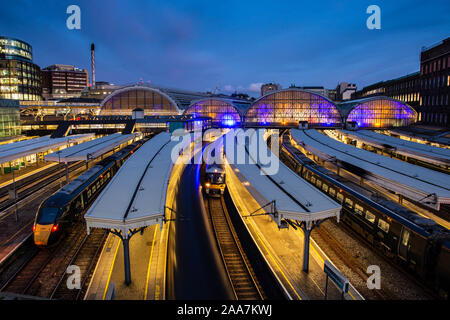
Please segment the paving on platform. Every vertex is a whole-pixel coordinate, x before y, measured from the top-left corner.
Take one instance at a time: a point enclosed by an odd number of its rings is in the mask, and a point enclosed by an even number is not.
[[[107,239],[96,266],[92,279],[85,296],[85,300],[105,300],[107,296],[108,287],[114,285],[114,300],[143,300],[143,299],[156,300],[161,298],[161,276],[164,272],[164,261],[165,256],[161,253],[164,249],[164,240],[159,225],[154,225],[146,228],[141,235],[139,232],[130,239],[130,255],[131,277],[131,284],[127,286],[124,280],[124,265],[123,246],[121,240],[116,236],[110,234]]]
[[[293,299],[314,299],[319,300],[324,299],[324,293],[326,278],[323,268],[325,255],[311,238],[310,257],[309,273],[302,272],[304,237],[300,227],[296,231],[292,228],[284,229],[279,229],[273,219],[267,215],[263,215],[250,217],[246,217],[260,207],[257,202],[238,179],[238,174],[233,171],[231,166],[227,166],[226,177],[227,175],[227,186],[237,210],[243,218],[246,225],[266,259]],[[340,299],[340,293],[330,280],[328,288],[328,299]],[[359,294],[353,288],[344,298],[348,300],[360,299]]]

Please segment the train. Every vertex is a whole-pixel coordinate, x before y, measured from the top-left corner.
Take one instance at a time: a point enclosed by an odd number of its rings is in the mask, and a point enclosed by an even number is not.
[[[43,201],[39,207],[34,220],[33,229],[33,239],[36,246],[41,247],[46,247],[55,244],[67,230],[75,221],[80,220],[84,212],[100,193],[127,159],[148,139],[144,138],[125,147],[102,160],[72,181]]]
[[[341,218],[344,224],[361,237],[378,251],[412,274],[433,290],[441,297],[445,299],[449,299],[450,277],[450,231],[435,222],[435,221],[422,216],[413,211],[358,184],[348,180],[317,164],[292,145],[290,134],[284,133],[280,157],[291,169],[336,201],[342,204],[342,211]]]
[[[225,163],[225,157],[223,151],[223,146],[218,149],[213,149],[209,155],[204,160],[203,167],[202,167],[204,171],[202,175],[203,177],[203,188],[208,196],[213,197],[219,197],[223,195],[226,187]],[[216,152],[220,153],[216,157]]]
[[[225,180],[225,168],[224,164],[219,164],[213,163],[215,164],[206,164],[205,172],[204,189],[207,195],[212,197],[219,196],[223,195],[225,190],[226,185]]]

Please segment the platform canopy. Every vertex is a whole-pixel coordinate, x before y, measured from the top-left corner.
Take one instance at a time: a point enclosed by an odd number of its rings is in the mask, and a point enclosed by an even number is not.
[[[88,140],[93,138],[96,134],[83,134],[79,135],[75,135],[59,138],[50,138],[50,136],[45,136],[41,137],[12,143],[3,145],[0,146],[0,163],[4,163],[25,157],[31,155],[47,151],[56,148],[70,144],[76,142],[80,142]]]
[[[315,130],[300,130],[296,129],[290,131],[295,142],[302,145],[305,149],[314,154],[325,161],[334,162],[350,171],[357,169],[357,174],[363,178],[374,182],[387,189],[398,193],[408,198],[439,210],[439,203],[450,203],[450,181],[447,174],[432,170],[368,151],[340,142],[325,135]]]
[[[49,154],[44,157],[45,161],[63,162],[65,163],[77,161],[88,161],[96,158],[110,151],[119,146],[139,137],[140,133],[124,134],[116,133],[79,144],[63,150]]]
[[[311,222],[335,216],[339,218],[340,212],[342,207],[299,176],[282,163],[276,155],[272,153],[265,142],[263,144],[259,139],[259,150],[258,154],[264,154],[269,155],[272,162],[271,169],[262,163],[267,163],[261,159],[252,150],[251,144],[257,143],[257,134],[263,135],[264,129],[260,129],[256,130],[250,129],[253,134],[248,130],[244,131],[239,129],[237,130],[231,130],[225,137],[225,152],[227,155],[227,161],[240,181],[259,204],[266,212],[270,211],[267,204],[272,202],[275,205],[276,211],[279,215],[277,219],[278,224],[283,218],[306,222]],[[250,138],[245,140],[245,156],[248,160],[243,163],[235,156],[231,156],[232,153],[236,154],[243,145],[243,140],[237,139],[238,143],[234,144],[234,150],[231,154],[226,140],[235,139],[236,133],[239,135],[239,131],[244,133]],[[215,142],[224,144],[223,137]]]
[[[441,165],[450,165],[450,149],[442,148],[401,139],[367,130],[350,131],[346,130],[338,130],[343,134],[353,139],[361,141],[369,145],[383,149],[389,148],[394,150],[398,153],[406,156]]]
[[[128,238],[128,231],[163,222],[165,211],[165,201],[172,170],[174,164],[171,157],[172,151],[180,141],[172,141],[169,133],[164,132],[157,135],[140,147],[123,165],[95,201],[85,215],[88,231],[92,228],[101,228],[119,230],[124,238]]]

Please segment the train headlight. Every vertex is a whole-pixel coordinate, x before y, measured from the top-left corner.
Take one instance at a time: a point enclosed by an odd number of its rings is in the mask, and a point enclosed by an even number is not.
[[[210,187],[210,183],[206,183],[205,185],[206,187]]]
[[[58,225],[56,224],[52,227],[51,232],[55,232],[58,231]]]

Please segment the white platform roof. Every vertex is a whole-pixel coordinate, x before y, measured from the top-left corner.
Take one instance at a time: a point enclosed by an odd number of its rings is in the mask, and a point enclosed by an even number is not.
[[[56,152],[47,155],[43,158],[47,161],[62,162],[86,161],[94,159],[112,150],[116,147],[136,138],[140,134],[136,133],[128,134],[115,133],[110,135],[99,138],[73,146],[67,149],[61,150],[60,155]]]
[[[417,158],[425,161],[429,160],[430,162],[442,164],[446,165],[450,165],[450,149],[447,149],[429,145],[413,142],[382,134],[377,133],[369,130],[361,130],[357,131],[339,130],[341,132],[345,135],[352,137],[355,139],[360,140],[370,145],[381,147],[389,146],[395,148],[398,153]]]
[[[263,153],[270,154],[273,160],[278,162],[278,171],[272,175],[266,175],[261,172],[270,173],[261,164],[258,157],[253,157],[247,152],[249,159],[253,159],[253,165],[250,160],[244,165],[230,159],[227,152],[227,160],[233,169],[235,173],[250,193],[262,207],[270,202],[275,201],[277,210],[282,218],[290,219],[308,222],[328,218],[334,216],[339,217],[342,206],[337,203],[310,184],[288,168],[272,153],[265,143],[262,146]],[[226,139],[232,138],[233,132],[231,131],[226,135]],[[266,212],[270,212],[269,208],[266,208]],[[251,143],[257,142],[253,139]],[[261,169],[255,163],[261,166]]]
[[[27,156],[43,152],[62,146],[75,142],[79,142],[91,139],[96,135],[94,134],[82,134],[78,135],[74,135],[60,138],[50,138],[50,136],[46,136],[12,143],[3,145],[0,146],[0,163],[4,163],[18,159]]]
[[[331,160],[334,158],[349,163],[366,171],[368,176],[363,177],[376,182],[388,189],[425,204],[439,208],[439,203],[450,203],[450,180],[447,174],[428,169],[361,149],[338,141],[327,136],[315,130],[303,130],[293,129],[291,134],[295,141],[300,144],[309,151],[325,160]],[[429,203],[435,195],[435,203]]]
[[[154,137],[143,145],[127,160],[91,206],[85,215],[88,231],[92,228],[119,229],[126,238],[129,230],[162,223],[164,216],[166,195],[173,164],[171,157],[172,149],[180,142],[172,141],[169,133],[163,132]]]

